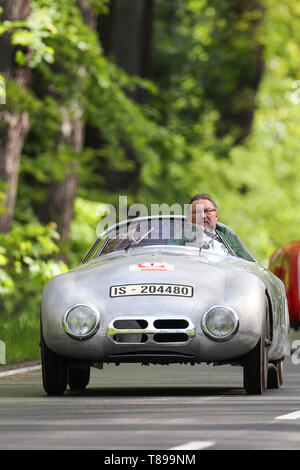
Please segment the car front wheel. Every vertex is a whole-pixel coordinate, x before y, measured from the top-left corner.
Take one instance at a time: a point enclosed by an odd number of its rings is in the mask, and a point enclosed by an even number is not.
[[[67,366],[65,358],[57,354],[48,348],[45,342],[42,332],[41,333],[41,340],[40,344],[41,348],[41,355],[42,373],[43,385],[44,389],[48,395],[62,395],[65,391],[67,387]]]
[[[266,335],[266,326],[264,325],[262,329],[261,337],[258,342],[254,349],[248,353],[244,361],[244,388],[248,394],[257,395],[263,395],[267,387],[268,367],[268,351],[265,343]]]

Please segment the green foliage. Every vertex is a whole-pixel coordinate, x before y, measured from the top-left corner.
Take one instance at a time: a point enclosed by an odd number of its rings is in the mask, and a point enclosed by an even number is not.
[[[39,324],[40,304],[42,291],[44,284],[54,276],[67,271],[67,266],[62,262],[55,259],[58,253],[57,243],[59,236],[52,223],[46,226],[31,218],[30,222],[20,223],[16,222],[9,234],[0,234],[0,339],[6,342],[7,362],[30,359],[39,357]]]
[[[140,87],[151,94],[158,93],[155,85],[149,81],[136,76],[129,76],[104,56],[97,32],[85,25],[76,0],[32,0],[32,14],[24,23],[27,27],[15,32],[33,31],[34,36],[38,35],[44,46],[29,43],[32,49],[37,51],[38,60],[33,64],[36,68],[33,74],[31,91],[10,93],[11,98],[19,96],[18,103],[28,103],[27,109],[31,118],[31,130],[24,149],[24,156],[21,162],[21,194],[31,194],[32,200],[37,202],[46,201],[47,181],[64,179],[65,172],[74,158],[79,159],[81,163],[81,174],[88,187],[89,192],[99,185],[98,181],[101,177],[101,168],[96,158],[104,159],[110,168],[124,171],[132,168],[133,162],[127,159],[125,149],[130,149],[135,155],[140,164],[149,159],[159,159],[159,152],[164,140],[168,140],[168,132],[154,121],[152,109],[138,105],[128,97],[128,92]],[[61,143],[60,127],[62,122],[61,107],[67,108],[71,118],[78,108],[86,125],[92,126],[101,138],[102,144],[100,149],[94,150],[86,148],[80,153]],[[108,2],[99,0],[93,3],[96,10],[106,11]],[[48,48],[53,49],[53,61],[45,60],[42,51]],[[97,183],[92,187],[91,182],[95,180],[95,171],[97,171]],[[25,99],[35,93],[34,100]],[[39,19],[37,27],[35,20],[36,15]],[[21,98],[20,93],[26,94]],[[40,31],[39,36],[36,29]]]
[[[56,33],[56,30],[51,21],[55,13],[53,9],[49,8],[39,8],[38,2],[31,2],[31,13],[28,19],[21,21],[3,21],[0,26],[0,34],[7,32],[11,32],[11,41],[13,45],[28,48],[32,51],[29,63],[31,67],[36,67],[43,59],[49,63],[53,62],[54,50],[45,44],[45,39]],[[24,52],[20,49],[17,50],[16,60],[20,66],[24,66],[26,63],[26,57]]]
[[[98,202],[94,202],[80,197],[75,198],[74,213],[71,228],[71,249],[70,266],[76,266],[80,260],[81,261],[92,245],[97,238],[96,227],[102,216],[102,213],[98,210],[102,207]]]
[[[230,0],[194,0],[190,1],[180,0],[157,0],[158,19],[155,24],[155,55],[156,59],[155,78],[161,85],[163,93],[158,96],[155,105],[162,113],[163,118],[174,129],[188,138],[189,144],[201,142],[203,129],[207,117],[213,114],[216,139],[212,143],[214,153],[221,157],[228,156],[228,150],[236,140],[244,138],[248,131],[247,121],[251,116],[257,85],[261,71],[260,52],[262,48],[261,29],[261,22],[263,15],[263,8],[258,1],[237,3]],[[228,137],[230,134],[230,139],[218,145],[219,136]]]
[[[57,244],[59,237],[53,224],[43,225],[34,220],[27,223],[20,223],[16,222],[9,233],[0,235],[0,277],[6,281],[1,286],[2,302],[5,308],[6,313],[13,315],[16,310],[14,306],[19,305],[26,310],[26,303],[23,302],[25,297],[31,305],[32,298],[28,299],[25,293],[29,291],[35,292],[41,289],[45,283],[55,275],[68,269],[62,262],[55,261],[55,257],[58,253],[58,249]]]

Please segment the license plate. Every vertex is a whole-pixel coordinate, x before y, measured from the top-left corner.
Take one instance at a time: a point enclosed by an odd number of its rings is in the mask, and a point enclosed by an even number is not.
[[[110,296],[113,297],[135,296],[152,295],[176,296],[187,297],[193,297],[193,286],[174,284],[167,284],[149,283],[147,284],[131,284],[123,285],[111,286],[110,291]]]

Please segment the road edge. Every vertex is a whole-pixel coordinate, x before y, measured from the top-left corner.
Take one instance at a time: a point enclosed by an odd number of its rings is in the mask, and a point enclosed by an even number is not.
[[[41,364],[39,360],[32,360],[30,361],[25,361],[14,363],[2,365],[0,365],[0,378],[3,377],[14,375],[20,373],[25,373],[31,371],[40,370],[41,368]]]

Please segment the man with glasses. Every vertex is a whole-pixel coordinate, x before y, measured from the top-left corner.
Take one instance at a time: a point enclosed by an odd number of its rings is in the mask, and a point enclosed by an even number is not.
[[[190,211],[189,216],[194,224],[198,224],[203,222],[205,228],[209,228],[215,231],[218,217],[217,207],[213,199],[209,194],[205,193],[201,193],[194,195],[191,199],[189,203],[190,207]]]
[[[188,219],[192,221],[195,224],[203,224],[204,231],[203,236],[202,249],[208,249],[218,253],[228,255],[229,253],[225,245],[224,244],[220,235],[216,229],[218,216],[217,207],[212,197],[206,193],[200,193],[193,196],[189,202],[189,208]]]

